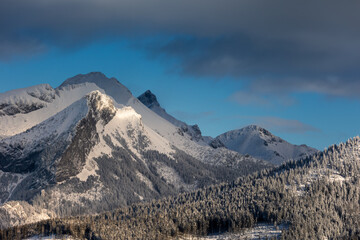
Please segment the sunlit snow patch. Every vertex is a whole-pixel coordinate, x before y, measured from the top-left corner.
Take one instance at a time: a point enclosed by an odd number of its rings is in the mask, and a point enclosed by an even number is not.
[[[289,227],[287,225],[283,225],[275,226],[271,224],[261,223],[262,224],[258,224],[253,228],[245,229],[244,232],[238,233],[226,233],[208,236],[203,236],[205,237],[199,236],[188,235],[186,236],[180,237],[180,239],[185,240],[191,240],[189,239],[196,240],[232,240],[255,240],[276,239],[280,239],[283,230],[285,230]]]

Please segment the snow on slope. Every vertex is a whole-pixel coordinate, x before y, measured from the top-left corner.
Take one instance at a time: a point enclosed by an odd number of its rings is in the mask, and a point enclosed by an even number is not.
[[[77,238],[71,237],[73,236],[63,235],[59,236],[53,235],[49,236],[34,236],[30,238],[26,238],[25,240],[74,240]]]
[[[228,166],[235,166],[241,161],[246,159],[254,162],[258,162],[258,160],[254,158],[249,156],[245,156],[233,151],[223,148],[215,149],[207,145],[200,144],[192,140],[192,137],[178,130],[180,129],[168,121],[161,117],[145,106],[138,100],[134,99],[131,105],[142,117],[144,123],[160,135],[169,141],[173,145],[190,155],[202,161],[210,164]]]
[[[14,115],[0,115],[0,136],[5,137],[12,136],[22,132],[44,121],[80,99],[90,92],[99,89],[99,87],[93,83],[82,83],[84,84],[73,85],[50,91],[51,93],[55,91],[54,97],[51,102],[48,102],[38,109],[25,113],[18,113]],[[4,101],[14,101],[18,106],[18,102],[27,102],[28,105],[35,104],[41,100],[36,100],[30,95],[24,93],[34,90],[36,86],[20,90],[22,91],[15,90],[8,92],[2,94]],[[39,85],[42,86],[49,86],[47,85]]]
[[[78,84],[91,83],[95,84],[99,88],[105,90],[106,94],[113,97],[118,103],[122,104],[127,105],[128,101],[133,98],[131,92],[115,78],[107,78],[103,73],[99,72],[93,72],[86,74],[79,74],[64,81],[58,88],[61,89]]]
[[[36,86],[9,91],[4,93],[0,93],[0,116],[4,116],[6,115],[11,116],[20,113],[26,113],[45,107],[49,103],[53,101],[55,97],[55,91],[50,85],[46,84],[42,84]]]
[[[235,152],[225,149],[213,149],[212,147],[206,146],[206,143],[201,141],[197,142],[193,142],[193,137],[187,134],[183,134],[183,131],[177,126],[162,117],[147,107],[140,101],[138,99],[131,95],[131,92],[114,78],[108,78],[102,73],[93,72],[88,74],[81,74],[67,80],[59,87],[61,89],[67,86],[73,86],[70,84],[80,84],[90,82],[94,83],[115,101],[115,107],[120,108],[123,106],[131,106],[137,113],[141,115],[143,123],[151,129],[169,141],[173,145],[192,156],[206,162],[214,164],[230,164],[229,159],[235,159],[234,166],[239,161],[246,159],[253,161],[257,161],[254,158],[241,156]]]
[[[216,137],[215,140],[220,140],[225,146],[227,148],[242,154],[248,154],[256,158],[268,161],[276,165],[278,165],[288,160],[293,159],[297,159],[303,157],[307,155],[312,155],[318,151],[305,145],[300,145],[300,146],[291,144],[280,138],[275,136],[265,129],[255,125],[251,125],[244,128],[227,132]]]
[[[86,100],[82,99],[74,103],[65,109],[39,124],[26,131],[11,137],[5,138],[0,140],[0,176],[0,204],[9,200],[16,199],[26,199],[30,197],[50,182],[53,182],[50,172],[54,170],[56,162],[66,148],[73,137],[75,127],[80,120],[84,118],[88,110]]]
[[[23,181],[28,175],[29,174],[21,174],[6,172],[4,172],[0,170],[0,204],[1,204],[9,200],[9,199],[17,185]]]
[[[39,150],[45,146],[43,145],[49,145],[49,142],[57,140],[55,139],[65,132],[71,130],[86,114],[88,110],[87,106],[86,101],[78,101],[74,103],[70,106],[64,110],[58,113],[41,123],[21,133],[8,138],[4,138],[4,139],[0,141],[0,153],[6,153],[9,146],[17,146],[22,150],[18,152],[17,158],[21,158],[27,155],[31,152],[35,152]]]
[[[0,116],[0,130],[2,135],[9,135],[0,140],[0,169],[12,174],[1,174],[1,183],[8,182],[10,187],[5,189],[2,202],[10,200],[36,200],[35,207],[50,209],[60,215],[75,214],[86,211],[93,213],[100,210],[109,209],[134,202],[137,198],[147,200],[176,193],[181,189],[194,189],[198,184],[213,183],[220,178],[213,169],[199,161],[222,166],[237,167],[239,162],[246,160],[240,168],[250,167],[249,171],[254,171],[265,165],[254,163],[259,161],[251,157],[246,157],[224,148],[215,149],[211,147],[201,145],[194,141],[190,135],[184,133],[176,126],[149,109],[136,98],[122,85],[112,78],[106,78],[103,74],[91,73],[72,78],[55,90],[55,98],[41,108],[25,113]],[[32,96],[23,95],[30,101]],[[102,85],[104,89],[96,85]]]
[[[181,121],[168,114],[164,108],[162,108],[157,100],[157,97],[149,90],[148,90],[138,97],[138,98],[142,103],[154,112],[174,125],[180,128],[180,130],[187,134],[191,136],[191,139],[199,143],[204,145],[204,141],[202,137],[201,132],[198,126],[199,125],[189,125],[184,122]]]
[[[36,222],[48,219],[56,215],[52,212],[45,209],[39,209],[35,208],[27,202],[21,201],[10,201],[0,206],[0,229],[5,228],[16,225],[25,224]]]
[[[187,124],[177,119],[170,115],[162,108],[157,100],[157,97],[149,90],[147,90],[147,91],[140,95],[138,98],[143,104],[159,115],[163,118],[167,120],[174,125],[178,127],[182,127],[187,125]]]
[[[25,240],[75,240],[77,239],[69,235],[62,235],[58,236],[54,235],[49,235],[51,236],[34,236],[30,238],[26,238]]]
[[[154,150],[164,154],[170,157],[175,152],[170,143],[155,132],[150,128],[143,124],[141,115],[135,112],[134,108],[127,106],[129,107],[114,108],[115,116],[106,124],[99,122],[96,125],[96,130],[99,136],[99,141],[92,149],[87,158],[86,164],[82,171],[76,176],[82,181],[86,181],[90,175],[96,175],[97,165],[94,159],[103,155],[111,155],[112,149],[105,140],[106,138],[112,142],[114,147],[124,148],[124,142],[127,148],[140,159],[144,159],[140,151]],[[98,95],[101,103],[106,107],[114,107],[113,102],[108,96],[97,91],[89,93]]]
[[[146,200],[164,195],[177,193],[181,189],[194,189],[198,182],[211,181],[216,181],[215,175],[196,160],[192,160],[191,165],[186,161],[186,156],[176,157],[177,151],[169,141],[147,126],[142,120],[142,116],[129,106],[115,107],[115,102],[108,96],[97,91],[93,91],[87,95],[89,112],[85,118],[80,121],[77,128],[86,132],[92,132],[91,143],[84,148],[90,148],[79,171],[74,173],[69,171],[65,172],[66,176],[57,181],[56,185],[46,189],[46,193],[42,195],[49,209],[57,209],[56,213],[64,214],[63,206],[64,202],[74,208],[66,211],[77,211],[81,209],[92,213],[104,208],[103,198],[106,199],[107,208],[130,203],[137,199]],[[176,165],[184,165],[188,164],[186,169],[180,172]],[[92,122],[91,126],[85,125],[83,129],[81,122]],[[74,155],[71,151],[69,162],[65,165],[70,165]],[[76,145],[77,138],[73,137],[74,141],[70,143]],[[82,138],[77,141],[82,142]],[[76,148],[76,152],[81,151]],[[59,163],[56,170],[58,172]],[[78,164],[74,167],[78,169]]]
[[[21,113],[11,116],[0,116],[0,136],[12,136],[22,132],[40,123],[66,108],[74,102],[80,99],[92,91],[98,90],[112,97],[117,108],[121,108],[124,106],[131,106],[137,113],[141,115],[143,123],[158,134],[166,139],[173,145],[187,153],[203,161],[215,164],[221,164],[227,161],[231,158],[241,162],[245,157],[228,150],[220,148],[215,150],[204,142],[194,142],[193,137],[187,134],[177,126],[157,114],[144,105],[136,98],[132,96],[129,90],[114,78],[108,78],[102,73],[93,72],[88,74],[81,74],[67,80],[59,87],[56,90],[55,99],[40,109],[35,110],[25,114]]]
[[[239,233],[226,233],[218,234],[207,236],[200,236],[186,235],[179,238],[181,240],[236,240],[259,240],[276,239],[280,239],[283,231],[288,229],[288,225],[283,224],[278,226],[275,226],[271,224],[263,223],[259,223],[252,228],[244,229],[244,231]]]

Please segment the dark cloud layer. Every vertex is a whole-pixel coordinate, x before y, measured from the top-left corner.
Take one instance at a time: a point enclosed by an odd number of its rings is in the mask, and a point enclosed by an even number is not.
[[[6,60],[19,54],[32,54],[53,46],[65,48],[78,47],[101,38],[118,37],[131,38],[141,42],[140,46],[149,52],[151,56],[155,56],[175,60],[181,73],[196,76],[211,76],[215,77],[230,76],[244,81],[251,93],[282,93],[291,91],[318,92],[331,96],[359,98],[360,86],[360,13],[360,2],[356,0],[343,1],[331,0],[307,0],[303,1],[273,0],[206,0],[184,0],[180,1],[158,0],[151,1],[143,0],[54,0],[50,1],[46,0],[3,0],[0,4],[0,59]],[[154,41],[143,43],[141,39],[155,36]]]

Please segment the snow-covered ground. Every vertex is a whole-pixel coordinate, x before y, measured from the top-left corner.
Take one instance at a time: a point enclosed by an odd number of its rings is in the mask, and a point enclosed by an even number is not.
[[[310,185],[314,182],[320,179],[324,179],[329,182],[337,182],[342,183],[351,179],[350,177],[346,177],[346,178],[340,174],[340,172],[334,169],[328,168],[322,168],[318,169],[313,169],[309,170],[308,174],[305,175],[298,179],[298,181],[292,184],[287,185],[286,188],[290,191],[292,191],[295,195],[300,196],[304,195],[305,193],[306,186]]]
[[[0,213],[0,228],[4,228],[12,226],[26,224],[40,221],[48,219],[56,215],[50,210],[45,209],[37,208],[24,201],[10,201],[0,206],[0,211],[2,215]]]
[[[34,236],[30,238],[24,239],[27,240],[77,240],[71,236],[67,235],[61,236],[52,235],[50,236]]]
[[[257,225],[253,228],[247,229],[244,232],[240,233],[227,233],[215,235],[207,236],[204,237],[188,235],[180,237],[177,239],[184,240],[216,240],[250,240],[254,239],[258,240],[263,239],[273,239],[271,238],[279,239],[281,236],[282,231],[288,229],[287,225],[280,225],[276,227],[274,225],[263,223]]]

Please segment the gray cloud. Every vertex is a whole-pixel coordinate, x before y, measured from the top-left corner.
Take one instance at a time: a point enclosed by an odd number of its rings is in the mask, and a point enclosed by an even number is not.
[[[295,104],[296,100],[290,96],[288,95],[281,94],[276,95],[267,93],[265,94],[260,94],[256,91],[246,90],[248,91],[238,91],[233,94],[229,97],[229,100],[236,103],[240,105],[253,105],[265,107],[274,107],[279,105],[284,106],[290,106]]]
[[[260,125],[273,131],[276,131],[290,133],[299,133],[301,134],[309,132],[321,132],[320,130],[310,125],[301,122],[297,120],[285,119],[276,117],[272,117],[266,116],[268,117],[255,117],[256,124]]]
[[[0,8],[0,59],[5,60],[22,53],[32,54],[53,46],[64,48],[80,47],[95,40],[112,37],[129,38],[139,43],[135,46],[145,49],[151,56],[163,58],[167,61],[173,59],[179,72],[194,76],[206,76],[217,77],[230,76],[245,82],[247,89],[253,93],[264,94],[285,93],[290,91],[317,92],[330,96],[359,98],[360,84],[359,76],[360,72],[360,24],[360,2],[356,0],[343,1],[331,0],[324,1],[320,0],[291,1],[283,0],[244,0],[240,1],[236,0],[185,0],[179,1],[157,0],[152,1],[140,0],[75,0],[30,0],[2,0]],[[157,37],[150,42],[140,41],[146,37]]]
[[[194,113],[181,111],[176,111],[171,114],[177,117],[182,120],[187,121],[192,121],[204,118],[209,117],[214,115],[214,112],[210,111],[204,112],[198,112]]]

